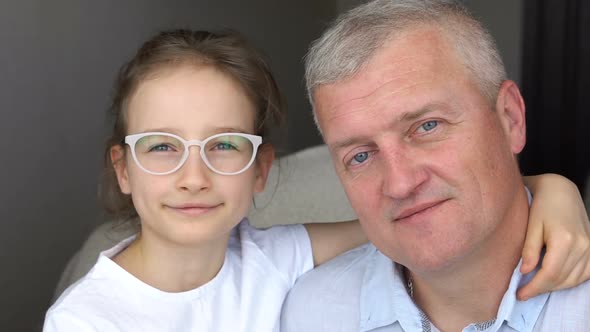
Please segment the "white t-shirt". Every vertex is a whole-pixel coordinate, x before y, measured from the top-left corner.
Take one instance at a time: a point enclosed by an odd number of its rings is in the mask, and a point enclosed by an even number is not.
[[[142,282],[110,259],[124,249],[133,241],[134,237],[128,238],[112,248],[101,253],[95,266],[81,279],[65,291],[47,313],[44,326],[44,332],[63,331],[85,332],[90,331],[104,332],[113,331],[131,332],[198,331],[278,331],[281,308],[287,294],[299,276],[313,268],[313,258],[309,237],[303,225],[277,226],[264,230],[254,229],[245,218],[232,232],[224,263],[216,277],[206,284],[196,289],[178,293],[163,292]]]

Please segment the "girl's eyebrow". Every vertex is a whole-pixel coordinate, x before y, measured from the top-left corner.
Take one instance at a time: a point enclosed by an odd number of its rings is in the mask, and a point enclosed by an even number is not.
[[[239,127],[212,127],[214,128],[209,128],[205,131],[210,135],[214,135],[215,134],[228,132],[235,133],[250,133],[250,131],[244,129]],[[170,133],[175,134],[181,136],[179,130],[174,128],[166,127],[159,127],[155,128],[150,128],[140,131],[141,133],[150,132],[157,132]]]
[[[150,128],[143,130],[140,131],[140,133],[153,132],[158,132],[169,133],[178,134],[178,131],[172,128],[163,127],[160,127],[156,128]]]
[[[239,133],[249,133],[250,131],[243,129],[245,128],[235,127],[215,127],[217,128],[213,128],[212,131],[214,133],[232,132]]]

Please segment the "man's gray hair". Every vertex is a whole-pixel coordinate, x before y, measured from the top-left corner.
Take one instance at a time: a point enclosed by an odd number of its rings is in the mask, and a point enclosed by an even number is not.
[[[313,42],[305,59],[305,71],[307,92],[314,111],[314,118],[317,124],[313,95],[314,90],[324,84],[335,83],[350,78],[369,62],[372,56],[387,40],[394,38],[401,33],[426,25],[430,25],[441,28],[449,39],[463,64],[473,76],[483,94],[494,104],[501,84],[506,78],[505,69],[494,40],[485,27],[465,9],[460,2],[449,0],[375,0],[359,6],[339,16],[328,28],[321,37]]]

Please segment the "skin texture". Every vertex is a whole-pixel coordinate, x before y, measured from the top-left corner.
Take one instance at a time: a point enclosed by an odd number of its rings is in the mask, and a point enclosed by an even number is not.
[[[358,73],[348,80],[321,86],[314,93],[319,124],[332,154],[337,173],[368,237],[383,253],[411,270],[415,281],[417,301],[437,326],[444,329],[465,326],[467,322],[480,321],[492,318],[519,258],[527,227],[528,207],[526,195],[515,157],[525,145],[524,105],[516,84],[510,81],[503,82],[496,105],[490,105],[450,47],[444,35],[431,26],[411,30],[386,43]],[[491,299],[482,305],[481,297]],[[427,303],[421,303],[423,298],[432,299]],[[494,256],[494,267],[488,262]],[[469,295],[458,299],[456,294]]]

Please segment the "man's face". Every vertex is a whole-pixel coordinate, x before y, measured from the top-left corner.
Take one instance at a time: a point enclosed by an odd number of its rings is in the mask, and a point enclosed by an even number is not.
[[[523,189],[514,155],[524,146],[524,107],[517,88],[511,82],[503,84],[497,104],[491,105],[462,65],[442,35],[433,29],[424,28],[410,31],[385,44],[355,76],[344,81],[320,86],[314,93],[315,105],[319,123],[331,152],[337,173],[369,239],[387,256],[415,271],[434,271],[452,267],[453,262],[478,255],[505,240],[506,232],[501,232],[513,205],[516,192]]]

